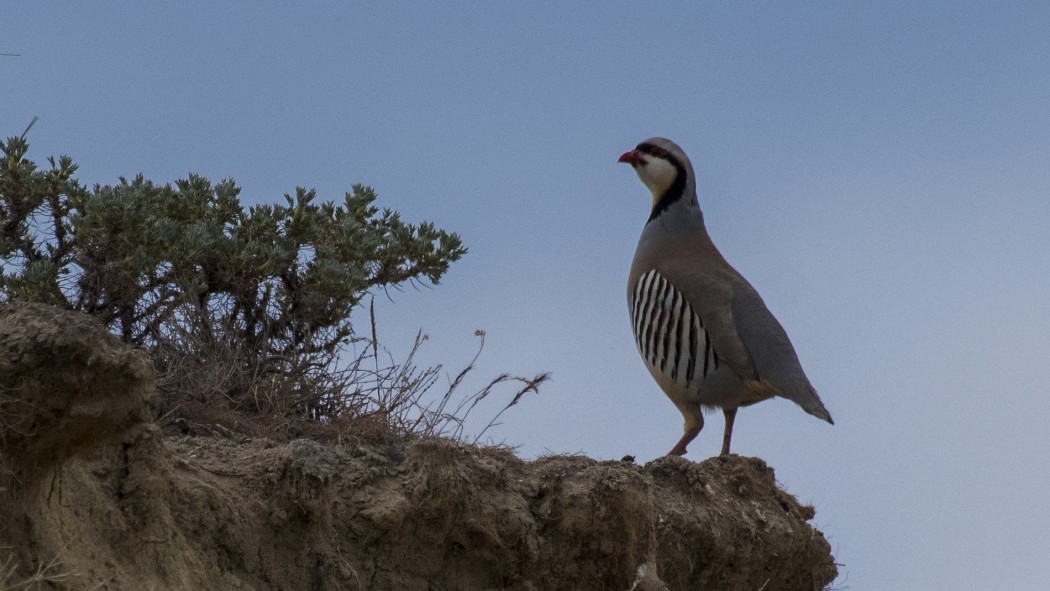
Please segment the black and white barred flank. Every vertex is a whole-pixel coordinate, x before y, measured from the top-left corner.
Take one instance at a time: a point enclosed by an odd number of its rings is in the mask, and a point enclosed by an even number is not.
[[[689,388],[718,367],[718,357],[711,345],[709,336],[700,317],[692,309],[681,293],[654,268],[642,275],[633,289],[630,305],[630,315],[636,342],[640,352],[650,365],[683,387]]]

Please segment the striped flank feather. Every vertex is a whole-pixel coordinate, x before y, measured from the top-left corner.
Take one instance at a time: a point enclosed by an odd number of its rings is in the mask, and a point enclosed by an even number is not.
[[[632,329],[640,353],[650,365],[686,389],[699,388],[700,381],[712,371],[718,368],[718,356],[711,346],[710,339],[701,319],[692,309],[681,293],[656,270],[652,269],[641,276],[633,289],[630,306]]]

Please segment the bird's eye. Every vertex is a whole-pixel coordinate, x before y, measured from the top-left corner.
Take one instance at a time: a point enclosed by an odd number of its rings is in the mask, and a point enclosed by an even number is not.
[[[656,145],[645,143],[641,143],[636,148],[636,150],[644,154],[659,158],[670,159],[670,153],[665,149]]]

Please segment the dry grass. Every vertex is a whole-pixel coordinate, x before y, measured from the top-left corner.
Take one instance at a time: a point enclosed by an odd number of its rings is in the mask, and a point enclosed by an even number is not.
[[[500,417],[529,393],[537,393],[540,386],[549,379],[549,374],[543,373],[530,377],[515,376],[505,373],[498,375],[476,391],[464,394],[463,389],[469,375],[476,371],[476,364],[484,348],[485,333],[479,330],[474,333],[479,339],[478,348],[470,363],[450,378],[446,387],[435,395],[443,370],[443,366],[420,367],[415,364],[415,357],[428,337],[418,332],[413,346],[405,360],[400,363],[391,362],[374,370],[363,369],[366,361],[377,361],[378,352],[374,346],[371,359],[359,357],[353,368],[355,389],[346,397],[334,401],[337,408],[357,408],[356,418],[372,418],[388,425],[402,437],[446,437],[472,444],[478,444],[491,428],[498,425]],[[472,433],[467,430],[466,421],[482,402],[497,392],[509,393],[506,403],[478,430]]]
[[[38,565],[36,571],[26,578],[16,578],[19,568],[14,555],[9,553],[6,559],[0,561],[0,591],[24,591],[54,588],[54,583],[67,583],[81,575],[65,567],[57,556],[46,562]]]
[[[823,591],[847,591],[851,588],[847,585],[845,580],[839,581],[838,578],[836,580],[831,582]],[[840,567],[845,566],[842,564],[836,563],[836,567]]]
[[[303,354],[259,360],[241,349],[236,339],[223,337],[237,331],[196,331],[191,323],[181,333],[169,335],[157,349],[155,358],[158,369],[158,401],[155,414],[161,426],[212,425],[251,435],[282,439],[306,436],[324,440],[355,438],[379,442],[418,437],[446,437],[477,445],[505,413],[549,379],[546,372],[529,377],[500,374],[475,391],[465,391],[465,384],[476,370],[476,363],[484,348],[485,332],[476,330],[479,345],[470,364],[448,377],[447,387],[440,385],[446,374],[442,365],[422,366],[415,361],[428,336],[417,332],[413,347],[404,359],[398,362],[379,344],[374,311],[371,315],[371,338],[359,338],[330,353]],[[465,423],[483,401],[502,395],[507,402],[479,429],[471,432]]]

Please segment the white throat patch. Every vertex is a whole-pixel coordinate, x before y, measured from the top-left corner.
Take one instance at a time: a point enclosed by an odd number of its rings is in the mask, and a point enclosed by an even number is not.
[[[636,171],[639,177],[652,193],[654,207],[657,200],[673,183],[677,174],[677,170],[671,163],[664,159],[650,156],[646,158],[647,164],[636,167]]]

